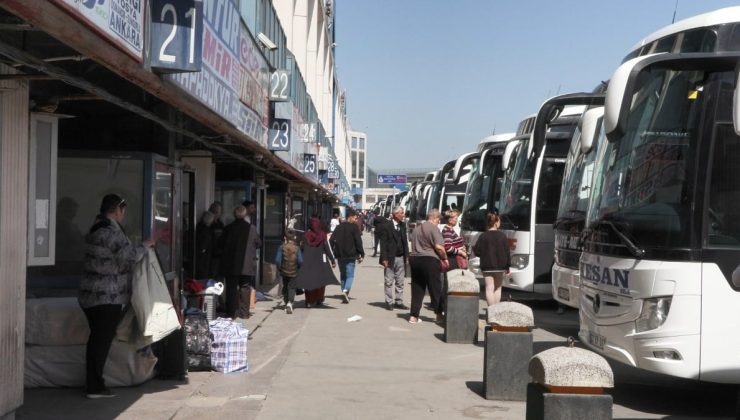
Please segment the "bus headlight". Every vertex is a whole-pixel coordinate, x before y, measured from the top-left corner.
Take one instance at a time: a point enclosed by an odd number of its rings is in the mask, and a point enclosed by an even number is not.
[[[652,330],[661,326],[667,318],[671,305],[672,297],[660,297],[656,298],[645,299],[643,302],[642,312],[636,322],[636,332],[642,332]]]
[[[520,270],[526,268],[529,262],[529,255],[527,254],[516,254],[511,256],[511,265],[516,268]]]

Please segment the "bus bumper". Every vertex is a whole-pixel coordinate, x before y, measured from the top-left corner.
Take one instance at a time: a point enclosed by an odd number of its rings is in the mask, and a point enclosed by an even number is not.
[[[554,264],[552,270],[552,297],[558,302],[573,308],[578,308],[580,300],[580,276],[579,271]]]

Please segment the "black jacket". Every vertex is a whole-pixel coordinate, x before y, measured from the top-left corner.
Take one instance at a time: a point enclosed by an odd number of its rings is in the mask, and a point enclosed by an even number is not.
[[[376,230],[376,235],[379,235],[380,241],[380,261],[381,265],[385,261],[392,263],[393,259],[398,256],[408,257],[409,253],[406,227],[405,223],[399,223],[399,230],[396,230],[393,220],[386,220],[378,226]]]
[[[195,277],[198,279],[206,279],[215,277],[215,273],[211,271],[212,267],[211,260],[215,244],[214,238],[215,240],[214,231],[209,227],[202,223],[198,223],[196,227],[196,262]]]
[[[220,274],[224,276],[236,276],[241,275],[244,263],[251,225],[243,219],[237,219],[224,228],[220,241],[220,248],[222,252],[220,260]]]
[[[357,259],[359,255],[364,258],[364,252],[362,244],[361,235],[357,225],[349,222],[342,222],[337,226],[332,234],[329,242],[334,253],[334,257],[338,259]]]
[[[492,271],[509,270],[510,266],[510,250],[507,236],[502,232],[498,230],[488,230],[480,235],[476,243],[473,247],[474,254],[480,258],[480,271]]]

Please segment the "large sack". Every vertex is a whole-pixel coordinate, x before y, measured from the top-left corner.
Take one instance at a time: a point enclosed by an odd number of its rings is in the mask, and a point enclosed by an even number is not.
[[[86,373],[86,361],[85,357],[86,345],[58,346],[42,346],[26,345],[25,351],[24,382],[25,388],[46,387],[79,387],[84,386]],[[106,385],[114,387],[138,385],[152,378],[157,359],[148,348],[137,351],[135,347],[126,343],[114,340],[112,344],[104,370],[104,378]]]
[[[90,333],[87,320],[76,298],[72,297],[56,297],[54,298],[35,298],[26,300],[26,316],[25,343],[44,346],[69,346],[86,344]]]
[[[214,339],[211,349],[211,360],[214,370],[225,373],[232,372],[248,371],[247,350],[247,344],[249,332],[244,325],[240,323],[227,318],[219,318],[209,323],[210,331],[213,333]]]

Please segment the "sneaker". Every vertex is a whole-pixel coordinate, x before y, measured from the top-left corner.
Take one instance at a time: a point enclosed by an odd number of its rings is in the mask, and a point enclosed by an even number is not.
[[[89,399],[109,398],[117,396],[111,390],[107,388],[103,390],[98,392],[91,392],[87,393],[86,397]]]
[[[405,310],[409,310],[409,307],[404,304],[402,303],[404,302],[399,302],[401,303],[397,303],[393,306],[397,309]]]
[[[417,324],[422,322],[422,319],[417,317],[413,317],[413,316],[409,318],[408,322],[412,324]]]
[[[344,304],[348,304],[349,302],[348,290],[343,290],[342,292],[342,296],[343,302]]]
[[[393,311],[394,307],[393,309],[393,304],[389,303],[386,303],[386,309],[389,311]]]
[[[285,308],[286,315],[287,314],[292,314],[293,312],[293,310],[292,303],[288,303]]]

